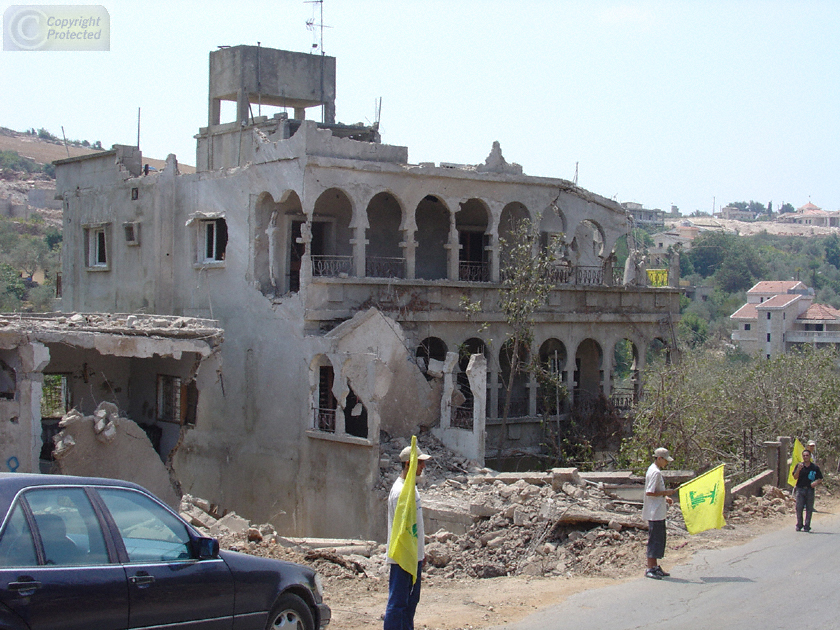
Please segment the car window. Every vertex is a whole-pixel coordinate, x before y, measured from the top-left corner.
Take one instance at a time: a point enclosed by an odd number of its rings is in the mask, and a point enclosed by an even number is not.
[[[56,488],[46,487],[27,490],[24,496],[32,512],[43,545],[46,564],[62,566],[107,564],[109,562],[104,539],[99,522],[87,496],[83,488]]]
[[[168,511],[145,495],[135,491],[107,488],[100,488],[98,491],[111,514],[118,528],[128,555],[130,562],[167,562],[191,559],[189,534],[185,525]]]
[[[14,508],[0,539],[0,566],[11,567],[37,566],[36,554],[31,532],[19,502]]]

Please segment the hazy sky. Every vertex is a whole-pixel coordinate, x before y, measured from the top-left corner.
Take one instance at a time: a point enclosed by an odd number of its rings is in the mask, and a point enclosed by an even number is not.
[[[521,163],[526,174],[573,179],[578,164],[578,184],[603,196],[665,209],[676,203],[684,214],[739,200],[803,205],[809,200],[827,210],[840,210],[840,1],[704,1],[424,0],[324,0],[324,52],[337,58],[337,121],[350,123],[374,121],[376,99],[382,97],[381,128],[384,143],[408,146],[410,162],[482,163],[497,139],[507,161]],[[0,52],[0,125],[18,130],[43,127],[60,136],[62,124],[69,139],[100,140],[104,146],[136,143],[138,106],[141,110],[141,146],[145,156],[163,158],[174,152],[183,163],[195,164],[195,132],[207,123],[208,53],[220,45],[249,44],[305,52],[319,39],[305,26],[317,6],[300,0],[248,1],[105,1],[111,24],[111,52]]]

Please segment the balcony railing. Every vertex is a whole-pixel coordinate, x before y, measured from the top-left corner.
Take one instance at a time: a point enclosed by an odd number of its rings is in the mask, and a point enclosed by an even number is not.
[[[473,429],[473,407],[459,406],[452,408],[451,427],[456,428],[471,430]]]
[[[476,282],[489,282],[489,265],[485,262],[461,261],[459,263],[459,278],[461,281]]]
[[[525,417],[529,416],[529,395],[514,396],[511,397],[508,418]],[[506,396],[503,389],[499,391],[498,408],[498,417],[500,418],[504,416],[505,398]]]
[[[373,278],[405,278],[406,274],[406,264],[405,258],[387,257],[366,257],[366,263],[365,276]]]
[[[636,401],[636,397],[633,390],[614,390],[611,394],[610,401],[615,409],[619,411],[628,411],[633,408]]]
[[[575,283],[581,285],[602,285],[604,279],[603,268],[598,266],[579,266],[575,268]]]
[[[320,431],[334,433],[336,429],[336,409],[327,409],[317,408],[315,411],[315,428]]]
[[[353,256],[337,256],[311,255],[312,265],[312,275],[315,277],[348,277],[354,275]]]
[[[785,332],[784,336],[785,342],[800,343],[840,343],[840,331],[810,331],[790,330]]]

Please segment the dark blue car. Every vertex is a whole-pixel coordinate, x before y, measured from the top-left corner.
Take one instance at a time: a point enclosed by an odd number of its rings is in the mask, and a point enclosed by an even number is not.
[[[0,628],[10,630],[90,630],[143,629],[273,630],[282,628],[312,630],[328,625],[331,610],[323,603],[320,581],[315,571],[296,564],[220,550],[217,540],[202,536],[153,495],[136,484],[114,480],[51,475],[0,473]]]

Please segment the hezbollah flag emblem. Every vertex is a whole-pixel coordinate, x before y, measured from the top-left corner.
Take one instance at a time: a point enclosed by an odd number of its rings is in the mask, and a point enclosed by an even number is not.
[[[418,570],[418,535],[416,497],[415,493],[418,456],[416,436],[412,436],[411,447],[410,464],[399,497],[395,511],[392,527],[392,537],[388,552],[388,557],[396,561],[401,568],[412,575],[412,584],[416,583]]]
[[[724,465],[722,464],[717,467],[682,485],[679,489],[679,500],[687,529],[690,534],[695,534],[710,529],[722,527],[726,524],[723,515],[723,509],[725,492],[724,477]]]
[[[805,449],[801,442],[796,437],[793,447],[791,464],[789,470],[789,476],[787,480],[788,485],[792,486],[796,486],[797,481],[793,476],[793,472],[797,465],[799,463],[803,462],[803,458],[802,454]]]

